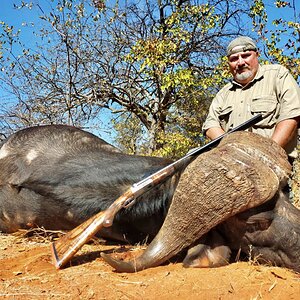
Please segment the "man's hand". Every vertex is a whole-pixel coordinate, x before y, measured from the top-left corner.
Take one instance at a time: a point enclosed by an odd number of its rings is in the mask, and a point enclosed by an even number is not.
[[[220,136],[225,133],[223,129],[219,127],[211,127],[213,128],[209,128],[206,132],[206,136],[211,140],[215,140],[214,139],[219,137]]]

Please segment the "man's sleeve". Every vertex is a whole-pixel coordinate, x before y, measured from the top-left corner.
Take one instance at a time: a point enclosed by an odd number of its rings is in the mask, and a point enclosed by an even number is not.
[[[207,117],[202,127],[202,131],[204,135],[209,128],[216,127],[221,127],[219,120],[220,109],[222,100],[222,98],[220,95],[220,93],[218,93],[214,99],[213,99],[211,104],[209,110]]]
[[[279,92],[281,106],[278,121],[279,122],[283,120],[288,119],[294,118],[300,116],[300,88],[295,80],[286,68],[282,67],[279,72],[277,80],[278,82],[278,87],[280,87]]]

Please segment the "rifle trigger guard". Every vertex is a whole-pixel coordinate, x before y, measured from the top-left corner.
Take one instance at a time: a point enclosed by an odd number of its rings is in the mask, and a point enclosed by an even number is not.
[[[133,197],[127,200],[126,201],[123,206],[123,208],[128,208],[135,204],[136,200],[136,199],[137,198]]]

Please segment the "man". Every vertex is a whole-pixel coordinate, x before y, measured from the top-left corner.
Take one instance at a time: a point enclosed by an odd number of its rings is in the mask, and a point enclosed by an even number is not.
[[[272,139],[285,149],[288,154],[292,159],[296,157],[297,131],[298,124],[300,117],[300,90],[297,83],[285,67],[278,65],[260,65],[258,61],[259,54],[255,42],[250,38],[245,36],[241,36],[230,42],[227,48],[227,53],[229,68],[233,76],[233,80],[222,88],[213,100],[211,104],[207,118],[203,126],[203,130],[208,138],[214,139],[252,117],[256,114],[262,113],[264,117],[262,121],[253,126],[250,130]]]

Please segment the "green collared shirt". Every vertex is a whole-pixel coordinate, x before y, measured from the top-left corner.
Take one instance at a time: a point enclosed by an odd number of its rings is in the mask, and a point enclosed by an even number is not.
[[[203,131],[213,127],[220,127],[224,130],[227,131],[235,127],[249,119],[259,112],[265,116],[263,120],[254,126],[251,130],[266,137],[271,137],[275,129],[276,124],[282,120],[294,118],[300,116],[300,90],[297,83],[287,69],[280,65],[263,65],[258,68],[256,76],[247,86],[243,86],[234,81],[230,82],[221,89],[213,100],[211,104],[207,118],[203,126]],[[285,149],[290,156],[295,157],[296,153],[295,148],[297,144],[297,132]]]

